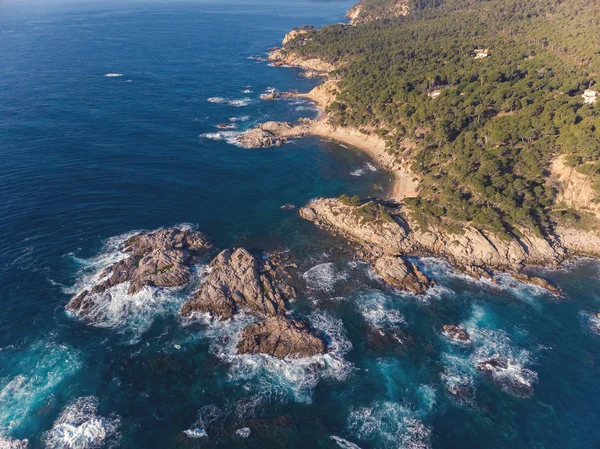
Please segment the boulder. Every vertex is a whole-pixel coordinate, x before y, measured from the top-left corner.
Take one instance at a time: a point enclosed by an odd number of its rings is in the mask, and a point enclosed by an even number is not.
[[[67,309],[81,316],[87,315],[100,295],[110,288],[129,281],[128,294],[133,295],[146,286],[155,287],[174,287],[184,285],[190,281],[193,273],[191,266],[197,259],[201,250],[211,247],[208,239],[201,233],[190,230],[183,230],[176,228],[168,228],[152,232],[145,232],[134,235],[121,244],[120,250],[128,256],[107,268],[99,275],[101,280],[89,290],[85,290],[74,297],[67,305]]]
[[[238,309],[242,309],[268,317],[285,314],[284,295],[279,287],[274,284],[274,280],[266,273],[260,273],[258,260],[244,248],[223,250],[210,264],[210,271],[199,288],[194,294],[192,298],[185,302],[181,310],[181,316],[188,317],[195,313],[208,314],[213,318],[222,319],[231,319]]]
[[[237,346],[238,352],[242,354],[255,354],[259,353],[271,355],[281,359],[288,358],[308,357],[320,354],[324,354],[327,350],[327,346],[322,336],[312,329],[305,321],[293,319],[281,316],[275,316],[251,325],[243,330],[241,339]]]
[[[449,339],[455,341],[462,343],[470,343],[470,338],[467,332],[455,325],[444,325],[442,328],[442,334]]]
[[[376,273],[384,280],[393,286],[410,292],[416,294],[422,294],[426,293],[427,289],[433,286],[434,282],[414,264],[407,261],[404,258],[395,256],[382,256],[372,265]]]

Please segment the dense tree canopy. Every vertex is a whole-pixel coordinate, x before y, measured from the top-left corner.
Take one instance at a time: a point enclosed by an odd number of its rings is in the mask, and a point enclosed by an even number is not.
[[[341,24],[327,26],[288,46],[291,50],[304,56],[318,57],[336,63],[341,80],[337,100],[328,108],[333,123],[379,132],[387,138],[389,151],[412,161],[412,170],[421,177],[422,194],[414,202],[422,214],[441,223],[468,222],[509,235],[522,226],[544,234],[552,231],[551,211],[557,194],[547,183],[549,162],[560,153],[567,154],[566,162],[596,180],[595,185],[600,191],[600,94],[597,106],[585,104],[581,96],[585,88],[600,89],[600,4],[583,0],[448,0],[441,6],[437,0],[413,0],[413,14],[407,17],[376,21],[355,27]],[[489,57],[475,58],[475,49],[489,49]],[[377,7],[385,0],[375,0]]]

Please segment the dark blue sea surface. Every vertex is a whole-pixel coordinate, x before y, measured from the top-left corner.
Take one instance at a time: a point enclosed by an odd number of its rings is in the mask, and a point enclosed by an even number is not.
[[[276,148],[249,150],[231,144],[234,134],[268,119],[287,120],[317,115],[311,104],[299,100],[261,101],[259,96],[271,89],[308,91],[318,82],[300,77],[297,69],[275,68],[247,57],[262,55],[296,25],[339,22],[352,1],[44,2],[3,1],[0,8],[0,446],[5,449],[9,438],[28,439],[31,448],[340,448],[561,448],[594,449],[600,447],[600,318],[600,264],[587,259],[543,274],[565,289],[564,300],[506,279],[497,285],[469,280],[438,259],[416,260],[438,283],[424,298],[395,292],[377,280],[365,264],[355,261],[344,244],[280,206],[288,202],[300,206],[317,196],[377,194],[374,184],[387,188],[390,175],[372,168],[364,153],[310,137]],[[178,317],[179,307],[193,288],[144,291],[132,296],[115,289],[113,303],[100,311],[93,325],[66,314],[65,303],[118,255],[117,245],[133,232],[175,225],[194,227],[211,237],[216,250],[239,245],[255,251],[287,250],[299,264],[300,299],[290,306],[328,336],[329,354],[300,361],[282,361],[260,356],[237,356],[235,338],[252,317],[213,325],[185,322]],[[439,334],[442,324],[461,323],[473,338],[470,345],[453,344]],[[477,363],[496,356],[510,361],[504,374],[489,378],[476,370]],[[217,129],[220,123],[231,123],[235,129]]]

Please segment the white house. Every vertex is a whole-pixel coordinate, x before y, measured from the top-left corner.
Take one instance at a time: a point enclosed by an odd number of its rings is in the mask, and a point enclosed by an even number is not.
[[[474,58],[477,59],[481,59],[485,58],[489,56],[489,50],[487,49],[475,49],[474,52]]]

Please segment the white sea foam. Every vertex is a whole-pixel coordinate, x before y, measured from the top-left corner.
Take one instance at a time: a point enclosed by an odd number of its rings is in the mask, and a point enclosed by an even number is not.
[[[364,168],[359,168],[350,172],[351,175],[357,177],[358,177],[362,176],[365,172]]]
[[[234,122],[244,122],[250,120],[251,117],[247,115],[245,116],[237,117],[233,117],[229,118],[229,121]]]
[[[333,435],[329,437],[332,440],[340,447],[343,449],[361,449],[359,446],[343,438],[336,436]]]
[[[407,407],[393,401],[377,401],[370,406],[366,407],[353,408],[348,419],[348,430],[360,440],[374,441],[378,448],[387,448],[426,449],[430,447],[430,441],[431,429],[426,426],[418,419],[414,417],[415,413]]]
[[[406,324],[406,320],[400,311],[393,309],[392,299],[379,290],[373,290],[361,294],[356,297],[356,305],[366,322],[371,326],[375,328],[379,328],[387,331]]]
[[[26,439],[21,440],[7,437],[0,436],[0,449],[27,449],[29,445],[29,441]]]
[[[336,283],[348,279],[348,273],[338,270],[334,263],[328,262],[329,263],[324,263],[314,266],[303,274],[303,278],[310,288],[328,292],[333,291]]]
[[[507,361],[508,368],[491,371],[491,375],[494,380],[505,392],[517,396],[526,396],[530,394],[538,378],[537,373],[527,367],[532,361],[532,354],[527,350],[516,346],[506,332],[488,327],[491,320],[484,309],[480,306],[473,306],[472,317],[463,325],[469,334],[474,349],[467,359],[461,360],[459,355],[446,357],[448,371],[446,372],[449,382],[453,381],[464,384],[468,389],[471,385],[471,378],[475,375],[477,364],[495,358]]]
[[[368,162],[367,161],[366,166],[369,170],[373,172],[377,171],[377,168],[372,164]]]
[[[207,99],[208,102],[216,104],[223,104],[227,102],[227,101],[225,98],[221,97],[211,97]]]
[[[251,433],[251,429],[247,427],[243,427],[236,430],[236,435],[244,439],[249,437]]]
[[[184,431],[184,434],[189,437],[195,439],[201,438],[208,437],[208,435],[206,431],[202,428],[196,427],[192,428],[191,428]]]
[[[236,138],[244,133],[240,131],[233,131],[222,131],[211,133],[205,133],[200,135],[201,138],[218,141],[225,141],[230,144],[234,145],[239,146],[239,144],[236,139]]]
[[[120,77],[124,76],[123,74],[119,73],[108,73],[103,76],[108,77]]]
[[[55,422],[51,430],[46,434],[45,439],[46,447],[50,449],[89,449],[99,447],[107,441],[117,437],[120,420],[116,417],[102,417],[97,414],[98,400],[93,397],[84,397],[78,399],[74,402],[65,408],[59,417]]]
[[[247,94],[252,93],[253,91],[249,89],[246,89],[242,91],[242,93]]]
[[[252,98],[245,98],[241,99],[229,100],[228,103],[230,106],[237,107],[243,107],[247,106],[252,102]]]
[[[159,288],[145,287],[137,293],[132,295],[128,294],[129,283],[127,282],[115,286],[98,295],[92,306],[86,311],[85,320],[94,326],[118,329],[127,334],[131,344],[137,342],[142,334],[149,328],[158,316],[172,313],[179,309],[185,299],[183,292],[187,287],[165,288]],[[105,280],[104,271],[113,264],[129,256],[120,250],[120,246],[125,240],[141,231],[134,231],[108,239],[99,255],[88,259],[76,259],[81,265],[79,278],[73,287],[64,289],[65,293],[75,295],[85,290],[89,290],[95,285]],[[198,284],[206,266],[197,266],[190,285]],[[182,224],[177,227],[184,229],[191,229],[192,225]]]
[[[27,349],[18,353],[14,353],[9,350],[2,352],[2,357],[10,357],[5,366],[12,366],[11,372],[7,377],[0,379],[0,434],[8,433],[28,424],[28,420],[34,419],[35,411],[46,404],[56,388],[75,374],[81,367],[78,353],[67,346],[55,344],[49,337],[47,340],[37,342]],[[0,363],[5,363],[0,359]]]

